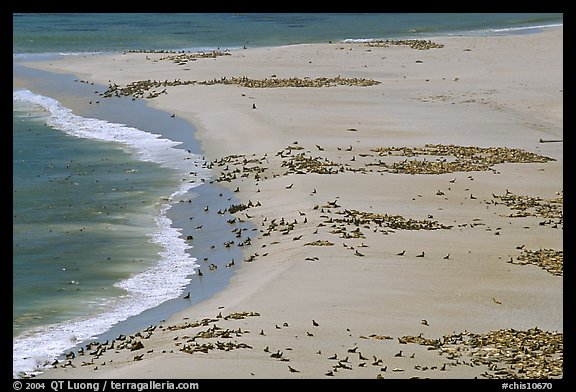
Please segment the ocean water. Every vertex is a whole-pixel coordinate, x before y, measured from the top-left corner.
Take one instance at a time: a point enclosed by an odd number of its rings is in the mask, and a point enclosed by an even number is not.
[[[16,90],[13,94],[13,311],[14,369],[18,371],[30,369],[48,358],[53,358],[76,343],[105,331],[112,325],[172,298],[183,290],[198,264],[187,251],[190,247],[166,215],[171,203],[199,184],[198,179],[208,175],[199,157],[177,147],[177,143],[154,134],[120,124],[75,115],[56,100],[24,90]]]
[[[13,14],[13,53],[65,53],[117,51],[136,49],[204,49],[286,45],[291,44],[373,38],[419,38],[434,35],[500,33],[529,30],[563,23],[563,14],[511,13],[464,14],[460,13],[389,13],[385,14],[369,13],[220,13],[186,14],[171,13],[153,14],[142,13],[126,14]]]
[[[525,33],[563,24],[563,14],[13,14],[13,49],[16,76],[28,80],[26,89],[13,88],[13,372],[31,372],[82,341],[105,332],[118,323],[172,300],[189,288],[195,271],[202,263],[202,244],[186,242],[182,228],[187,217],[176,219],[173,215],[189,213],[188,202],[200,212],[205,204],[214,204],[214,211],[226,206],[218,191],[207,191],[205,196],[190,201],[189,194],[211,174],[202,168],[204,162],[197,148],[178,139],[179,132],[167,130],[160,115],[147,117],[145,103],[132,103],[128,106],[105,104],[76,113],[56,99],[77,91],[58,86],[72,85],[71,80],[24,69],[27,61],[86,53],[147,49],[198,50],[280,45],[317,42],[387,38],[424,38],[437,35]],[[205,242],[216,236],[223,241],[229,230],[226,223],[203,236]],[[93,86],[77,86],[87,91]],[[157,123],[146,119],[160,117]],[[207,182],[197,189],[212,186]]]

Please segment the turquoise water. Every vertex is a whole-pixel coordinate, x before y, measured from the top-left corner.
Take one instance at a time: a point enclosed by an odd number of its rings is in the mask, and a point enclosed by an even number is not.
[[[521,13],[489,13],[485,14],[463,13],[353,13],[221,13],[187,14],[172,13],[154,14],[141,13],[127,14],[70,14],[13,14],[13,53],[63,53],[113,51],[136,49],[169,49],[232,48],[281,45],[351,39],[409,37],[418,38],[432,35],[509,32],[542,26],[563,24],[563,14]]]
[[[77,314],[102,307],[109,298],[126,294],[125,290],[112,286],[115,282],[127,279],[129,275],[155,263],[162,246],[151,242],[150,229],[156,226],[154,219],[159,213],[159,199],[169,195],[178,182],[170,170],[152,163],[135,161],[130,154],[115,146],[87,139],[79,139],[44,125],[45,115],[24,111],[13,113],[13,335],[17,336],[27,330],[51,322],[63,322]]]
[[[168,132],[160,115],[155,122],[146,120],[141,106],[107,106],[103,103],[92,109],[102,120],[74,113],[44,91],[50,91],[42,73],[24,72],[18,68],[17,76],[27,78],[34,85],[28,90],[14,89],[13,98],[13,371],[29,371],[58,355],[78,342],[108,330],[112,325],[178,296],[188,283],[198,264],[180,230],[172,226],[168,212],[202,176],[200,156],[186,152],[190,145],[181,145],[167,138],[180,132]],[[524,32],[562,24],[563,14],[13,14],[13,45],[14,61],[25,65],[27,61],[48,55],[145,49],[200,49],[233,48],[358,39],[407,37],[418,38],[435,35],[468,34],[498,34]],[[125,107],[132,116],[131,126],[122,125]],[[64,95],[68,90],[59,86],[54,91]],[[66,81],[58,79],[54,84],[64,86]]]
[[[185,288],[198,265],[188,251],[189,246],[167,215],[173,201],[177,202],[205,176],[200,157],[178,147],[177,143],[158,135],[121,124],[77,115],[54,99],[24,90],[14,90],[13,97],[13,321],[14,372],[26,371],[82,341],[105,331],[115,324],[175,297]]]

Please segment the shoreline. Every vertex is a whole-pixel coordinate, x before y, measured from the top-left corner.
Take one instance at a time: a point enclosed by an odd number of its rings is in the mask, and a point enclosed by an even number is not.
[[[241,260],[240,252],[235,249],[210,249],[209,245],[208,234],[201,233],[197,226],[203,226],[206,233],[221,232],[219,237],[233,239],[233,235],[226,235],[226,224],[203,212],[204,207],[208,202],[215,208],[226,208],[229,202],[223,202],[224,199],[232,199],[234,194],[215,184],[202,183],[178,197],[179,202],[173,202],[166,215],[172,222],[171,227],[181,230],[181,236],[184,240],[191,233],[196,237],[187,253],[196,259],[198,267],[191,271],[190,280],[182,294],[176,297],[112,325],[109,329],[66,350],[75,352],[86,344],[97,341],[112,340],[121,335],[132,334],[152,324],[157,324],[172,315],[212,295],[226,286],[234,269],[225,269],[224,261],[231,257]],[[180,119],[172,119],[170,128],[164,128],[160,125],[169,114],[159,110],[148,107],[145,102],[129,102],[128,97],[111,105],[102,105],[90,107],[80,104],[75,109],[83,116],[129,125],[148,132],[160,133],[156,129],[162,129],[161,136],[181,142],[178,148],[200,154],[199,148],[190,130],[195,131],[190,124]],[[31,88],[44,94],[77,103],[91,98],[92,90],[97,87],[70,82],[76,77],[70,74],[39,74],[34,69],[22,69],[27,63],[18,63],[19,69],[15,74],[31,77],[38,84],[18,83],[23,88]],[[220,266],[223,271],[218,275],[207,273],[203,278],[197,275],[198,269],[208,271],[206,261],[210,256],[210,263]],[[125,113],[138,113],[138,120],[135,124]],[[189,292],[190,298],[181,298]],[[231,215],[222,215],[229,219]]]
[[[143,62],[144,55],[112,56],[55,65],[65,71],[92,72],[95,80],[110,78],[122,86],[153,71],[172,80],[193,72],[194,81],[245,76],[251,78],[359,77],[378,80],[382,84],[370,87],[342,86],[322,88],[253,89],[233,86],[170,87],[168,93],[154,99],[153,107],[163,108],[194,124],[204,152],[221,179],[236,178],[224,183],[244,204],[261,202],[259,207],[251,207],[234,215],[249,220],[260,230],[243,256],[258,255],[238,269],[227,287],[208,300],[176,314],[146,338],[142,358],[127,350],[107,351],[91,365],[50,369],[40,377],[169,378],[273,378],[296,377],[407,378],[411,377],[464,378],[499,376],[485,365],[467,366],[425,349],[425,343],[404,345],[402,337],[420,335],[434,340],[451,333],[485,333],[511,328],[528,331],[536,325],[540,332],[562,331],[562,280],[537,267],[510,265],[506,260],[520,257],[518,247],[562,249],[562,220],[540,226],[538,216],[508,219],[509,209],[500,202],[506,194],[535,196],[550,201],[562,194],[562,145],[537,143],[539,139],[562,139],[562,124],[561,57],[556,51],[562,30],[529,35],[472,38],[440,37],[443,48],[420,51],[407,48],[368,48],[360,44],[323,44],[248,50],[232,56],[194,62],[187,70],[174,64]],[[556,160],[536,163],[496,163],[487,170],[407,175],[382,171],[393,160],[373,148],[406,147],[423,148],[424,144],[514,148]],[[381,227],[385,214],[452,227],[429,230]],[[215,327],[236,332],[226,349],[219,349]],[[531,69],[519,70],[513,66],[524,56],[530,58]],[[312,170],[324,162],[337,170],[331,175]],[[335,351],[338,358],[358,358],[353,365],[328,359]],[[384,358],[379,365],[362,362],[358,350],[367,358]],[[309,165],[290,171],[300,155]],[[131,66],[130,77],[118,67],[118,62]],[[448,150],[436,155],[452,160],[457,156]],[[209,326],[210,337],[197,331]]]

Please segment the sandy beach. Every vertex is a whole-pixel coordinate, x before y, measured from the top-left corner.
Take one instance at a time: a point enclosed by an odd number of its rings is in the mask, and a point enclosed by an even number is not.
[[[242,203],[230,207],[236,220],[228,222],[231,231],[239,220],[253,223],[254,230],[239,231],[234,246],[242,245],[243,261],[235,260],[230,284],[216,295],[138,333],[87,347],[83,354],[64,359],[38,377],[49,378],[171,378],[194,379],[237,378],[465,378],[563,378],[563,29],[553,28],[533,34],[435,38],[416,47],[408,42],[311,44],[217,52],[209,56],[169,53],[130,53],[107,55],[70,56],[58,61],[29,63],[30,67],[76,75],[80,79],[110,86],[109,93],[143,96],[151,106],[192,123],[213,174],[212,180],[228,188]],[[202,265],[203,274],[220,272]],[[227,246],[218,238],[213,239],[215,247]],[[64,102],[71,107],[88,103]]]

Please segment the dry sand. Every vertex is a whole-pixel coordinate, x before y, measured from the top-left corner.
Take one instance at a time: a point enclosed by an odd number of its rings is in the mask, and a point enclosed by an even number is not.
[[[364,44],[320,44],[239,50],[214,58],[201,58],[181,64],[164,58],[167,54],[136,53],[66,58],[62,61],[33,64],[47,70],[77,74],[81,79],[122,86],[137,80],[208,80],[238,77],[261,79],[340,77],[373,79],[381,84],[361,86],[252,88],[226,84],[170,86],[149,104],[192,122],[209,162],[213,162],[214,179],[236,178],[223,182],[246,204],[257,205],[236,213],[237,218],[252,221],[257,231],[241,234],[252,243],[244,248],[245,262],[239,264],[229,286],[214,297],[188,309],[153,329],[126,339],[132,343],[123,348],[121,339],[104,345],[40,375],[49,378],[387,378],[562,377],[563,279],[534,264],[518,265],[518,257],[527,250],[554,249],[562,257],[563,142],[538,142],[563,139],[563,29],[549,29],[537,34],[474,37],[443,37],[431,40],[445,47],[419,50],[405,46],[369,47]],[[373,149],[392,147],[422,148],[427,144],[513,148],[555,159],[547,162],[491,164],[490,170],[429,174],[392,173],[378,163],[455,160],[452,150],[434,155],[401,156],[380,155]],[[502,202],[511,195],[533,196],[527,217],[509,217],[517,211]],[[479,344],[475,334],[494,334],[494,343]],[[308,159],[308,166],[291,167],[299,153]],[[403,226],[400,217],[385,222],[384,214],[417,220]],[[442,225],[436,230],[417,229],[418,223]],[[404,336],[438,339],[451,334],[456,335],[433,343]],[[312,170],[330,169],[337,174],[318,174]],[[544,217],[545,206],[558,208]],[[262,167],[261,174],[248,169]]]

